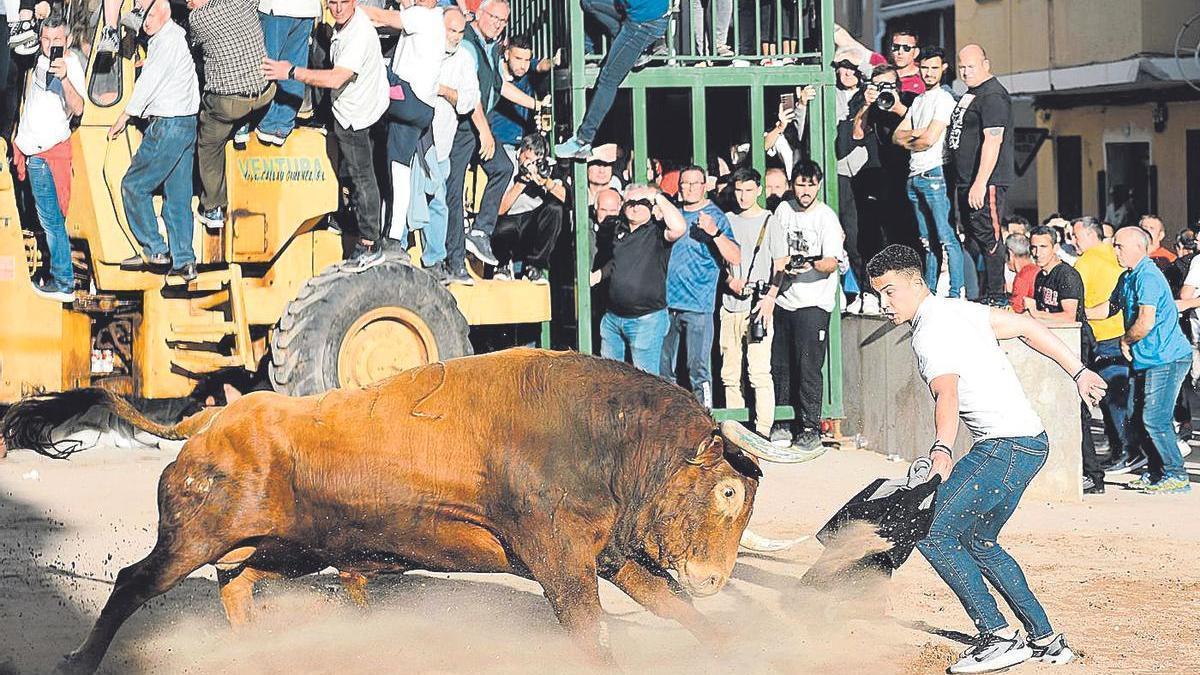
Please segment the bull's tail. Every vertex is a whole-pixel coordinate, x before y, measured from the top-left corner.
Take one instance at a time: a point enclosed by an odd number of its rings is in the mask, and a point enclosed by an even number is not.
[[[211,418],[209,411],[190,417],[175,425],[162,425],[146,417],[124,398],[102,388],[83,388],[63,392],[29,397],[11,406],[2,417],[3,440],[9,448],[27,448],[53,459],[65,459],[76,452],[86,449],[81,441],[73,439],[54,439],[55,429],[96,408],[109,412],[134,427],[168,440],[183,440],[200,429],[197,417]]]

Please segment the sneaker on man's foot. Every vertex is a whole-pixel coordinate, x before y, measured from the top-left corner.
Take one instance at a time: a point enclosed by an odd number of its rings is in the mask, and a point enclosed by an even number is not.
[[[1005,669],[1031,659],[1033,652],[1017,630],[1010,638],[994,633],[982,633],[976,637],[976,645],[963,652],[959,660],[948,668],[948,673],[983,673]]]
[[[1040,646],[1030,641],[1029,645],[1032,650],[1032,660],[1058,665],[1068,664],[1074,657],[1074,653],[1066,642],[1063,634],[1059,633],[1053,637],[1050,643]]]
[[[1192,451],[1191,445],[1189,444],[1187,440],[1179,439],[1181,440],[1177,440],[1177,446],[1179,450],[1182,457],[1186,457],[1190,455]]]
[[[383,262],[385,258],[383,249],[378,242],[364,243],[360,241],[356,243],[350,259],[355,271],[362,272]]]
[[[279,147],[283,146],[286,140],[286,136],[282,136],[265,132],[261,130],[256,130],[255,134],[260,143]]]
[[[250,134],[249,126],[241,126],[235,130],[233,137],[233,142],[235,149],[244,150],[249,140]]]
[[[1094,481],[1090,476],[1084,476],[1082,480],[1082,488],[1083,494],[1105,494],[1105,486],[1102,480],[1099,482]]]
[[[775,423],[772,428],[768,439],[774,444],[783,447],[787,447],[791,445],[792,439],[792,433],[786,424],[782,423]]]
[[[225,225],[225,213],[223,208],[218,207],[211,209],[201,209],[198,213],[198,218],[205,227],[209,229],[222,229]]]
[[[1152,475],[1148,472],[1144,472],[1137,478],[1125,485],[1126,488],[1137,490],[1143,489],[1154,482]]]
[[[524,271],[524,278],[528,281],[536,285],[548,285],[548,280],[544,272],[539,268],[531,266],[527,266]]]
[[[474,279],[469,273],[465,265],[459,265],[458,267],[449,273],[449,284],[457,284],[469,286],[475,285]]]
[[[498,261],[493,252],[490,243],[490,239],[488,235],[482,231],[473,229],[466,236],[466,249],[480,261],[490,265],[497,265]]]
[[[165,253],[160,253],[144,258],[140,255],[135,255],[121,261],[119,265],[120,269],[127,271],[149,271],[159,273],[165,272],[171,266],[171,260],[169,255]]]
[[[120,47],[120,37],[116,27],[106,26],[102,28],[100,40],[97,43],[96,49],[98,52],[114,54],[118,52]]]
[[[187,284],[193,281],[198,277],[196,264],[192,262],[170,269],[168,276],[180,278]]]
[[[442,285],[447,285],[449,282],[449,275],[447,271],[445,263],[442,260],[425,268],[425,271],[437,282]]]
[[[1148,461],[1144,455],[1132,458],[1121,458],[1116,462],[1105,467],[1105,471],[1106,475],[1120,475],[1130,473],[1141,469],[1147,465]]]
[[[580,140],[577,137],[573,136],[564,141],[556,145],[554,149],[554,156],[559,159],[571,159],[586,160],[592,153],[592,148],[591,144]]]
[[[53,281],[48,280],[42,283],[33,285],[34,292],[39,296],[46,299],[62,303],[73,303],[75,299],[74,291],[68,286],[55,284]]]
[[[493,280],[502,281],[508,281],[514,279],[511,263],[503,265],[497,266],[493,274]]]
[[[821,438],[818,432],[814,430],[804,430],[795,436],[792,442],[792,447],[801,452],[813,452],[819,450],[822,446]]]
[[[656,40],[643,54],[639,56],[631,70],[636,72],[646,67],[654,58],[668,55],[665,39]]]
[[[1144,494],[1181,494],[1191,492],[1190,482],[1184,479],[1172,477],[1173,478],[1164,478],[1156,482],[1150,484],[1140,491]]]

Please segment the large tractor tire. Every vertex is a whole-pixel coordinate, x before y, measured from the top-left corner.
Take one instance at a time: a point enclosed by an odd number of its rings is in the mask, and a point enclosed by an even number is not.
[[[411,367],[471,354],[467,323],[451,294],[427,273],[401,261],[390,258],[375,266],[359,272],[352,261],[339,263],[307,281],[286,308],[272,334],[269,374],[274,390],[294,396],[318,394],[334,388],[366,386]]]

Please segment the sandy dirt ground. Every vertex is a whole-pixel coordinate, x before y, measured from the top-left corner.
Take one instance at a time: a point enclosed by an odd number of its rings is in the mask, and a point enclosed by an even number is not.
[[[372,582],[369,609],[352,606],[333,573],[259,585],[256,620],[252,627],[235,635],[224,621],[212,568],[204,568],[133,615],[118,635],[100,670],[110,673],[368,673],[581,672],[587,669],[556,623],[536,584],[505,575],[408,575]],[[604,581],[601,589],[615,656],[624,672],[689,673],[931,673],[943,672],[973,628],[958,603],[918,553],[888,582],[837,599],[801,586],[798,580],[822,552],[812,538],[779,555],[742,554],[726,590],[696,605],[737,637],[724,651],[708,650],[677,625],[656,618]],[[1061,673],[1196,672],[1200,667],[1195,648],[1200,607],[1200,495],[1150,497],[1110,486],[1109,494],[1069,506],[1025,501],[1000,539],[1021,563],[1054,623],[1082,656]],[[155,490],[159,473],[174,457],[169,450],[98,447],[63,463],[16,450],[0,463],[0,673],[44,673],[81,641],[111,589],[116,573],[151,550],[156,525]],[[906,467],[864,450],[837,450],[808,465],[767,467],[751,526],[765,537],[794,537],[814,533],[840,505],[874,477],[900,475]],[[1025,664],[1021,672],[1050,672],[1053,667]]]

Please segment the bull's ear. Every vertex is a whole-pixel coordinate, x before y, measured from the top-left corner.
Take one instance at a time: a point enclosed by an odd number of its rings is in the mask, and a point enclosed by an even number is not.
[[[706,468],[710,468],[721,461],[725,453],[725,444],[723,439],[720,435],[714,434],[699,443],[691,457],[687,458],[688,463]]]

